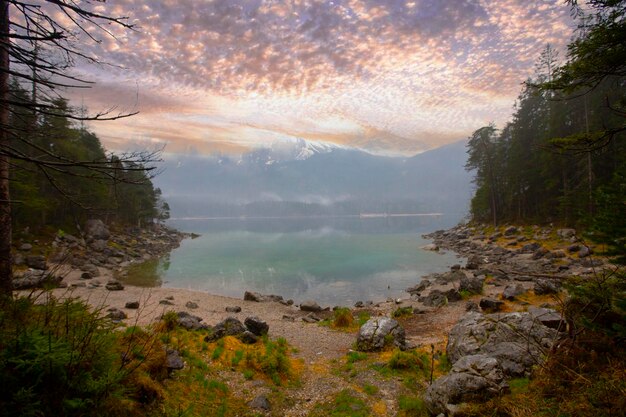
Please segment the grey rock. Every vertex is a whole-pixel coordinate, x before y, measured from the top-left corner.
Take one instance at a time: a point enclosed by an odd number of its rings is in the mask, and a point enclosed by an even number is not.
[[[480,265],[484,263],[482,258],[477,255],[473,255],[468,258],[468,259],[466,263],[466,269],[470,270],[474,270],[478,269]]]
[[[70,284],[70,287],[75,288],[83,288],[87,287],[86,283],[82,282],[77,282]]]
[[[445,292],[444,294],[448,300],[450,302],[454,302],[462,300],[462,297],[460,293],[457,289],[453,288]]]
[[[322,308],[314,301],[309,300],[302,302],[300,305],[300,310],[303,311],[314,312],[318,312],[322,310]]]
[[[251,408],[260,409],[266,411],[270,411],[271,409],[271,405],[268,399],[265,395],[259,395],[247,404]]]
[[[579,244],[575,243],[569,246],[568,245],[567,251],[571,253],[574,253],[580,250],[581,246]]]
[[[258,340],[258,336],[256,335],[252,332],[248,330],[247,330],[238,336],[241,341],[246,344],[255,344]]]
[[[86,221],[85,227],[85,231],[87,236],[93,239],[98,240],[98,239],[105,240],[109,239],[110,233],[108,227],[99,219],[91,219]]]
[[[472,301],[468,301],[466,304],[465,310],[468,312],[479,312],[481,311],[479,306],[476,302]]]
[[[565,331],[566,324],[562,317],[560,313],[553,309],[532,306],[528,308],[528,312],[534,319],[538,321],[543,325],[550,328],[560,331]]]
[[[242,310],[240,306],[227,306],[225,309],[226,312],[233,313],[238,313]]]
[[[205,340],[210,341],[216,340],[225,336],[237,336],[243,334],[246,330],[245,326],[237,318],[231,317],[227,317],[226,319],[220,322],[214,326],[212,335],[206,337]]]
[[[532,256],[533,261],[534,260],[537,260],[542,258],[547,254],[549,253],[549,250],[545,248],[541,247],[535,251]]]
[[[81,268],[84,272],[88,272],[91,276],[93,278],[98,277],[100,276],[100,272],[98,268],[94,265],[85,263]]]
[[[62,278],[43,270],[28,270],[21,275],[17,275],[12,284],[15,290],[21,290],[51,286],[52,287],[57,286],[62,282]]]
[[[110,291],[119,291],[124,290],[124,288],[123,284],[116,280],[109,280],[105,286],[106,289]]]
[[[429,244],[421,247],[421,249],[428,251],[439,251],[439,246],[433,243],[434,244]]]
[[[580,258],[584,258],[589,256],[594,252],[587,246],[582,246],[578,252],[579,259]]]
[[[461,269],[461,265],[459,264],[455,264],[451,266],[451,270],[452,272],[457,271],[459,271]]]
[[[490,298],[482,298],[479,303],[479,305],[484,311],[491,312],[495,312],[499,311],[504,303],[503,301],[497,300]]]
[[[517,227],[513,226],[510,226],[506,228],[504,232],[504,236],[510,236],[514,235],[518,233],[518,231]]]
[[[290,315],[283,315],[282,318],[282,320],[287,321],[293,322],[295,321],[295,317]]]
[[[26,265],[30,268],[36,269],[39,270],[44,270],[48,269],[45,257],[40,255],[28,255],[30,256],[26,256],[25,261]]]
[[[139,301],[130,301],[132,302],[126,302],[125,307],[125,308],[130,309],[137,309],[141,306],[140,305]]]
[[[357,301],[354,305],[355,308],[362,308],[364,307],[364,303],[361,301]]]
[[[20,251],[28,251],[32,250],[32,245],[28,243],[23,243],[19,248]]]
[[[183,369],[185,365],[183,360],[180,354],[177,350],[167,349],[166,352],[166,366],[169,372],[174,370],[178,370]]]
[[[89,280],[93,278],[93,277],[90,272],[82,272],[81,276],[80,278],[85,280]]]
[[[419,301],[425,305],[431,307],[440,307],[448,304],[448,300],[446,295],[439,290],[432,290],[427,296],[419,297]]]
[[[464,276],[460,281],[459,287],[459,291],[465,291],[471,294],[481,294],[483,290],[483,286],[485,278],[484,274],[474,277],[470,277]]]
[[[534,365],[542,363],[546,352],[556,340],[558,334],[555,330],[539,324],[535,318],[529,313],[504,313],[485,315],[474,312],[470,312],[463,316],[450,332],[447,347],[447,353],[452,364],[467,355],[484,354],[496,358],[500,364],[506,376],[513,377],[528,375]]]
[[[255,292],[245,291],[244,296],[244,301],[265,302],[272,301],[279,302],[283,300],[283,297],[278,295],[264,295],[257,292]]]
[[[517,297],[525,292],[525,291],[524,287],[520,284],[515,284],[517,285],[507,285],[504,289],[502,295],[503,298],[507,300],[513,300]]]
[[[479,354],[465,356],[454,364],[450,373],[438,379],[428,387],[424,396],[424,401],[431,415],[436,415],[440,413],[444,415],[452,415],[460,404],[468,402],[485,402],[508,391],[508,387],[501,366],[495,358]]]
[[[198,304],[192,301],[188,301],[185,303],[185,307],[191,309],[195,309],[199,308]]]
[[[560,291],[561,287],[560,281],[553,279],[537,279],[534,285],[534,291],[536,295],[543,295],[556,294]]]
[[[430,281],[426,280],[422,280],[420,283],[412,287],[407,288],[406,291],[407,292],[412,295],[415,294],[419,294],[424,291],[427,287],[431,285]]]
[[[267,334],[269,330],[269,326],[266,322],[255,316],[250,316],[252,317],[248,317],[244,320],[244,324],[248,329],[249,331],[258,336],[261,336]]]
[[[437,274],[435,279],[436,283],[440,284],[444,284],[458,282],[465,278],[466,276],[462,271],[458,270],[454,271],[453,271],[441,274]]]
[[[521,253],[533,253],[540,249],[541,247],[541,245],[535,242],[532,242],[534,243],[524,244],[520,250]]]
[[[184,311],[177,312],[178,318],[178,324],[182,327],[188,330],[195,330],[206,329],[210,327],[202,322],[202,318],[188,313]]]
[[[97,240],[92,241],[90,244],[91,249],[97,252],[103,252],[108,248],[108,244],[106,240],[97,239]]]
[[[172,301],[165,299],[161,300],[159,302],[160,305],[174,305],[174,303]]]
[[[120,321],[127,318],[127,316],[125,312],[117,308],[111,308],[107,310],[108,314],[107,313],[106,317],[111,319],[114,321]]]
[[[406,349],[405,333],[404,329],[396,320],[385,317],[370,318],[365,324],[361,326],[358,333],[356,346],[358,351],[378,351],[383,349],[385,345],[391,343],[395,346],[401,349]]]
[[[16,253],[13,257],[13,264],[17,266],[19,266],[24,265],[25,261],[25,259],[23,255],[19,253]]]
[[[575,236],[576,234],[576,230],[571,228],[566,228],[562,229],[558,229],[557,231],[557,235],[563,239],[568,239]]]

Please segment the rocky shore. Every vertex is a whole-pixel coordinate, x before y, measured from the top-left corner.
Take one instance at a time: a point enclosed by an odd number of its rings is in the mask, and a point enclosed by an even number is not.
[[[149,325],[170,310],[176,313],[179,325],[190,330],[213,332],[209,342],[227,335],[239,338],[243,343],[253,343],[263,334],[287,339],[303,362],[302,386],[286,393],[293,405],[281,411],[284,415],[307,415],[313,404],[323,402],[338,389],[352,389],[355,377],[363,384],[383,387],[378,400],[386,411],[376,415],[395,415],[398,410],[398,393],[407,391],[400,381],[389,381],[364,367],[347,378],[329,371],[355,349],[371,355],[372,366],[378,366],[390,349],[413,352],[435,351],[446,356],[451,365],[450,371],[433,382],[418,388],[431,415],[454,415],[466,402],[481,402],[507,392],[509,379],[528,376],[558,342],[566,328],[554,296],[561,293],[561,280],[572,274],[583,276],[592,274],[606,262],[593,255],[593,248],[584,244],[572,229],[507,227],[490,233],[488,227],[459,226],[425,236],[434,242],[424,250],[452,250],[467,260],[451,267],[450,271],[418,278],[405,297],[380,303],[359,303],[348,310],[353,319],[364,316],[370,319],[352,331],[339,331],[327,325],[334,315],[333,309],[309,300],[298,304],[279,296],[245,292],[240,300],[190,290],[125,286],[112,279],[111,272],[165,253],[177,246],[185,235],[160,226],[148,231],[134,231],[114,236],[96,221],[83,238],[58,236],[53,243],[55,260],[63,259],[69,270],[62,275],[66,287],[53,290],[57,297],[79,297],[104,310],[112,319],[128,324]],[[246,384],[244,391],[251,401],[267,391],[263,385]],[[234,382],[231,388],[236,391],[242,390]],[[177,359],[177,366],[186,366]],[[279,412],[267,409],[264,413]]]

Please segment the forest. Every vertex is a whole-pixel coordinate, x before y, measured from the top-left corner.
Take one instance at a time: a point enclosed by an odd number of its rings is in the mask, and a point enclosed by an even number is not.
[[[542,224],[551,223],[579,227],[588,231],[595,240],[607,244],[623,255],[626,230],[626,146],[624,142],[626,127],[626,46],[625,9],[623,3],[606,1],[590,2],[592,14],[584,14],[576,2],[571,1],[574,11],[579,13],[577,37],[569,44],[565,63],[560,60],[557,52],[548,44],[537,62],[535,76],[525,82],[514,109],[512,119],[499,130],[493,123],[476,130],[469,138],[467,168],[475,173],[476,191],[471,203],[471,217],[477,221],[498,224],[511,223]]]

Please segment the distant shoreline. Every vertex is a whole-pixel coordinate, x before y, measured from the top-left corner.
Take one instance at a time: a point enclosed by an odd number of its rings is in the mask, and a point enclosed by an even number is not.
[[[385,218],[392,217],[396,218],[401,217],[437,217],[444,216],[446,213],[399,213],[395,214],[387,213],[361,213],[357,215],[323,215],[307,216],[303,215],[285,216],[211,216],[177,217],[173,217],[168,220],[173,221],[202,220],[263,220],[298,219],[322,219],[345,218],[363,219],[380,218]]]

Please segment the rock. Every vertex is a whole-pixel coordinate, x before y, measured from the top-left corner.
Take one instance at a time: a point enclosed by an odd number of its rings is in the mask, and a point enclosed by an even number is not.
[[[284,305],[289,306],[293,305],[294,303],[295,302],[291,299],[287,299],[289,300],[280,300],[279,302]]]
[[[88,272],[91,276],[93,278],[98,277],[100,276],[100,272],[98,268],[95,265],[91,264],[84,264],[81,268],[84,272]]]
[[[178,318],[178,324],[182,327],[188,330],[194,330],[207,329],[210,327],[204,323],[200,323],[204,320],[202,318],[188,313],[184,311],[177,312]]]
[[[475,312],[480,312],[480,308],[478,304],[476,302],[472,301],[468,301],[466,304],[465,310],[468,312],[472,311]]]
[[[538,325],[537,320],[529,313],[501,313],[486,315],[474,312],[464,315],[450,331],[447,347],[448,358],[453,364],[464,356],[470,355],[483,354],[496,358],[507,377],[515,377],[529,374],[533,366],[542,363],[545,353],[557,339],[558,334],[555,330],[542,325]]]
[[[450,302],[454,302],[462,300],[462,297],[460,293],[457,289],[453,288],[445,292],[444,294],[448,300]]]
[[[578,252],[578,257],[580,258],[584,258],[589,256],[594,252],[587,246],[582,246]]]
[[[357,350],[366,352],[371,351],[381,351],[387,344],[392,344],[397,347],[404,350],[406,346],[405,335],[405,330],[396,320],[385,317],[370,318],[360,329],[358,333],[356,346]]]
[[[226,312],[233,313],[238,313],[242,311],[241,307],[237,306],[227,306],[225,309]]]
[[[469,277],[465,276],[460,280],[459,291],[465,291],[471,294],[482,294],[485,277],[484,275],[480,275],[475,277]]]
[[[17,290],[21,290],[45,287],[51,286],[52,287],[57,286],[62,282],[62,277],[58,277],[43,270],[28,270],[13,280],[13,289]]]
[[[452,272],[459,271],[461,269],[461,265],[459,264],[455,264],[451,266],[451,270]]]
[[[533,253],[540,249],[541,247],[541,245],[535,242],[532,242],[534,243],[524,244],[520,250],[521,253]]]
[[[430,281],[426,280],[422,280],[420,283],[412,287],[407,288],[406,291],[407,292],[412,295],[415,294],[419,294],[424,291],[427,287],[431,285]]]
[[[238,336],[241,341],[246,344],[254,344],[258,341],[258,337],[252,332],[248,330],[247,330],[242,333],[242,334]]]
[[[482,258],[480,256],[476,255],[471,255],[468,259],[466,263],[466,269],[470,270],[474,270],[478,269],[481,264],[484,263]]]
[[[115,280],[109,280],[105,286],[106,289],[112,291],[117,291],[124,290],[124,286],[119,281]]]
[[[166,295],[165,300],[168,300],[173,301],[175,299],[174,296],[167,296]]]
[[[525,282],[531,281],[534,279],[530,276],[524,275],[515,275],[514,278],[516,281],[520,281]]]
[[[89,280],[93,278],[93,277],[90,272],[83,272],[80,278],[85,280]]]
[[[175,370],[179,370],[184,368],[184,362],[180,354],[177,350],[167,349],[166,352],[166,366],[169,372]]]
[[[364,303],[361,301],[357,301],[354,305],[355,308],[362,308],[364,307]]]
[[[514,235],[518,233],[518,231],[517,227],[513,226],[508,226],[504,231],[504,236],[510,236]]]
[[[580,245],[575,243],[569,246],[568,245],[567,251],[570,253],[574,253],[580,250]]]
[[[317,312],[322,311],[322,309],[315,301],[307,300],[309,301],[305,301],[300,304],[300,311]]]
[[[283,315],[282,318],[282,320],[293,322],[295,321],[295,317],[290,315]]]
[[[251,408],[260,409],[265,411],[269,411],[271,410],[271,406],[268,399],[265,395],[259,395],[247,404]]]
[[[108,244],[106,240],[97,239],[97,240],[92,241],[90,244],[91,249],[97,252],[103,252],[108,248]]]
[[[524,293],[525,291],[524,287],[520,284],[515,284],[517,285],[507,285],[504,289],[501,297],[507,300],[513,300],[518,296]]]
[[[23,255],[19,253],[16,253],[13,257],[13,264],[17,266],[19,266],[24,265],[25,261],[25,259]]]
[[[120,321],[127,318],[127,316],[125,312],[117,308],[111,308],[107,310],[108,314],[107,313],[106,317],[111,319],[114,321]]]
[[[70,285],[70,287],[75,288],[85,288],[87,286],[86,283],[82,282],[75,282]]]
[[[445,294],[438,290],[432,290],[427,296],[421,297],[420,296],[418,300],[427,306],[434,307],[440,307],[445,305],[449,302]]]
[[[534,285],[534,291],[536,295],[543,295],[556,294],[560,292],[561,286],[561,282],[555,279],[537,279]]]
[[[584,258],[580,260],[580,264],[585,267],[595,267],[603,265],[604,262],[600,259],[599,259]]]
[[[185,303],[185,307],[189,309],[195,309],[199,308],[198,304],[194,302],[190,301],[188,301]]]
[[[455,270],[457,271],[453,271],[441,274],[437,274],[435,279],[436,283],[440,284],[444,284],[458,282],[465,278],[466,276],[464,273],[459,270]]]
[[[565,258],[567,256],[564,250],[558,249],[560,250],[555,250],[551,252],[550,252],[549,256],[550,258],[559,259]]]
[[[39,270],[46,270],[48,269],[45,257],[40,255],[28,255],[30,256],[26,256],[25,261],[26,265],[30,268],[31,268]]]
[[[246,291],[244,294],[244,300],[246,301],[263,302],[274,301],[279,302],[283,300],[283,297],[278,295],[264,295],[257,292],[252,292]]]
[[[439,251],[439,246],[433,243],[434,244],[429,244],[421,247],[421,249],[428,251]]]
[[[557,236],[561,237],[563,239],[568,239],[576,235],[576,230],[571,228],[566,228],[562,229],[558,229],[557,232]]]
[[[485,402],[508,391],[508,389],[501,366],[495,358],[479,354],[466,356],[456,362],[451,369],[450,373],[436,380],[425,392],[424,399],[427,408],[431,415],[441,414],[446,415],[453,415],[460,404],[468,402]]]
[[[528,312],[534,319],[538,321],[545,326],[554,329],[558,331],[564,331],[566,327],[566,324],[562,317],[560,313],[553,309],[532,306],[528,308]]]
[[[549,253],[549,250],[545,248],[541,247],[535,251],[532,256],[533,261],[534,260],[537,260],[542,258],[547,254]]]
[[[20,245],[18,249],[21,251],[28,251],[32,250],[32,245],[28,243],[22,243],[24,244]]]
[[[139,301],[132,301],[130,302],[126,302],[125,307],[125,308],[130,309],[138,309],[140,305]]]
[[[218,323],[213,329],[213,333],[205,338],[206,341],[211,341],[216,340],[225,336],[237,336],[243,334],[246,330],[245,326],[237,318],[229,317],[224,320]]]
[[[248,329],[252,333],[257,336],[261,336],[267,334],[269,330],[269,326],[266,322],[255,316],[251,316],[253,317],[248,317],[244,320],[244,324]]]
[[[491,312],[496,312],[500,310],[504,303],[503,301],[497,300],[490,298],[482,298],[479,303],[479,305],[484,311]]]
[[[174,303],[169,300],[165,299],[161,300],[159,302],[160,305],[174,305]]]
[[[110,238],[110,233],[107,226],[99,219],[91,219],[86,221],[85,227],[85,231],[87,236],[95,240],[101,239],[102,240],[106,240]]]

